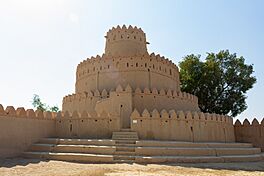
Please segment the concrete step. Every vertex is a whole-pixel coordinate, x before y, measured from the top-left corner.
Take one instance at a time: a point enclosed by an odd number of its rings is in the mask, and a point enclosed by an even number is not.
[[[215,163],[234,162],[249,162],[262,161],[263,159],[262,155],[260,154],[257,154],[253,155],[241,155],[221,156],[151,156],[153,157],[137,156],[135,158],[135,162],[138,163]]]
[[[54,150],[52,149],[57,145],[53,144],[43,144],[37,143],[32,145],[31,145],[29,149],[31,151],[41,151],[46,152]]]
[[[59,140],[58,138],[43,138],[41,139],[40,139],[39,143],[46,144],[57,144]]]
[[[123,137],[128,136],[132,136],[137,137],[137,134],[114,134],[111,136],[125,136]]]
[[[117,132],[113,132],[112,135],[112,139],[115,140],[137,140],[139,139],[138,136],[137,132],[129,131],[119,131]]]
[[[113,134],[112,139],[116,138],[114,139],[121,138],[129,138],[127,139],[133,138],[138,139],[138,137],[137,136],[125,135],[114,135]]]
[[[115,146],[107,146],[85,145],[65,145],[61,144],[57,145],[51,144],[34,144],[30,147],[30,151],[40,151],[45,152],[51,151],[55,152],[76,153],[80,153],[103,154],[112,154],[116,151],[122,151],[135,152],[140,155],[147,156],[161,156],[165,155],[178,156],[212,156],[233,155],[244,155],[257,154],[262,152],[259,148],[209,148],[211,147],[206,148],[196,147],[196,148],[168,147],[136,147],[123,145]]]
[[[40,140],[39,143],[48,144],[64,144],[87,145],[98,145],[111,146],[115,144],[115,141],[110,139],[72,139],[56,138],[44,138]]]
[[[214,148],[216,152],[217,156],[234,155],[250,155],[259,154],[261,153],[261,149],[259,148]]]
[[[113,134],[112,137],[116,136],[125,137],[138,137],[137,134]]]
[[[113,140],[132,140],[137,141],[139,139],[135,138],[113,138]]]
[[[56,152],[75,153],[81,153],[100,154],[112,154],[115,152],[116,148],[115,146],[105,146],[87,145],[65,145],[61,144],[57,145],[49,144],[33,144],[30,149],[30,151],[34,151],[49,152],[49,151]]]
[[[124,151],[135,152],[135,147],[131,146],[116,146],[116,151]]]
[[[36,158],[49,159],[67,161],[72,161],[83,162],[108,163],[112,163],[113,161],[113,155],[97,155],[93,154],[75,153],[65,153],[47,152],[24,152],[23,155],[24,157],[31,158]]]
[[[135,146],[136,145],[136,141],[132,140],[116,140],[115,143],[115,145],[126,145]]]
[[[148,140],[139,140],[141,141],[136,141],[136,146],[140,146],[165,147],[187,147],[204,147],[227,148],[252,148],[253,146],[252,144],[248,143],[224,143],[206,142],[192,142],[174,141],[166,141]]]
[[[115,154],[113,155],[124,155],[135,156],[135,152],[129,151],[117,151],[113,153]]]
[[[138,138],[138,136],[136,135],[125,135],[121,134],[123,135],[117,134],[111,136],[113,137],[111,138],[115,137],[127,137],[127,138],[131,137]]]
[[[134,135],[138,136],[137,132],[129,131],[119,131],[117,132],[113,132],[112,135]]]
[[[150,157],[142,156],[118,155],[98,155],[78,153],[65,153],[43,152],[24,152],[23,155],[24,157],[35,158],[48,159],[68,161],[87,162],[109,163],[118,162],[132,161],[138,163],[193,163],[216,162],[248,162],[259,161],[263,160],[263,154],[248,155],[244,155],[218,156],[154,156]]]
[[[127,155],[114,155],[114,158],[112,159],[117,160],[133,160],[134,161],[135,160],[135,156]]]
[[[203,148],[199,147],[195,148],[194,147],[190,148],[191,147],[186,148],[182,147],[135,147],[135,151],[138,155],[147,156],[213,156],[232,155],[243,155],[258,154],[262,151],[258,148]]]
[[[193,142],[171,141],[163,141],[147,140],[143,140],[137,141],[129,139],[124,140],[124,139],[119,140],[103,139],[73,139],[53,138],[44,138],[39,141],[39,143],[46,144],[66,144],[87,145],[98,145],[111,146],[116,144],[117,143],[128,143],[135,144],[136,142],[136,146],[155,146],[159,147],[163,146],[168,147],[212,147],[233,148],[249,148],[253,147],[252,144],[248,143],[215,143],[207,142],[209,143],[203,142]]]
[[[139,139],[137,137],[131,136],[113,136],[112,139],[115,140],[132,140],[136,141]]]
[[[81,153],[98,154],[113,154],[115,152],[116,148],[115,146],[104,146],[86,145],[58,145],[52,150],[55,152],[59,152],[77,153]]]
[[[119,131],[132,131],[132,129],[130,128],[123,128]]]
[[[117,144],[114,146],[119,147],[119,146],[122,147],[131,147],[135,148],[135,144],[130,144],[120,143],[122,144]]]
[[[259,148],[253,148],[251,144],[243,143],[205,143],[200,142],[198,143],[174,141],[141,141],[130,139],[120,139],[116,140],[102,139],[74,139],[52,138],[40,139],[40,143],[34,144],[30,147],[29,152],[24,153],[24,157],[36,158],[40,158],[60,160],[67,161],[88,162],[108,163],[119,162],[159,163],[168,162],[224,162],[255,161],[264,160],[264,155]]]
[[[206,145],[209,147],[216,148],[252,148],[253,146],[252,144],[248,143],[200,143]]]

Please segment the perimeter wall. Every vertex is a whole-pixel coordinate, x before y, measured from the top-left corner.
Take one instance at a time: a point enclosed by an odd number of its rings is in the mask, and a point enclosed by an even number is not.
[[[9,106],[4,110],[2,105],[0,105],[0,158],[13,157],[18,155],[29,148],[30,145],[39,141],[39,139],[47,137],[55,137],[55,114],[48,112],[42,113],[44,112],[38,111],[34,112],[32,109],[26,110],[26,112],[24,108],[18,108],[16,111],[13,106]]]
[[[264,119],[263,119],[260,124],[257,119],[254,119],[250,125],[250,123],[247,118],[243,121],[243,125],[239,120],[236,121],[234,126],[235,132],[236,141],[239,142],[243,142],[252,143],[255,147],[259,147],[264,153]]]

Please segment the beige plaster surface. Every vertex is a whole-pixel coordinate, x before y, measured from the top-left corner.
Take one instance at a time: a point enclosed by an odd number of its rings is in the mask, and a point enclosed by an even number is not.
[[[170,176],[189,175],[206,176],[210,175],[225,176],[259,176],[264,175],[264,162],[256,162],[234,163],[213,163],[191,164],[170,164],[166,165],[162,164],[86,164],[74,163],[58,161],[43,161],[35,159],[26,159],[17,158],[11,159],[0,160],[0,175],[3,176],[58,176],[56,175],[65,176],[132,176]]]
[[[259,147],[263,152],[264,150],[264,119],[260,122],[256,119],[253,120],[251,124],[250,123],[248,120],[249,119],[245,119],[241,125],[241,121],[237,120],[234,126],[236,141],[241,142],[247,142],[251,143],[255,146]]]
[[[198,107],[198,100],[196,96],[189,94],[180,91],[179,71],[177,66],[170,60],[158,54],[153,53],[149,54],[147,50],[147,43],[146,34],[139,28],[125,25],[114,27],[106,33],[105,53],[101,56],[98,55],[87,59],[78,64],[76,73],[75,94],[64,96],[63,101],[62,110],[71,112],[94,111],[114,111],[121,114],[121,122],[124,128],[130,127],[129,120],[130,115],[133,109],[144,110],[144,108],[151,110],[156,109],[160,110],[164,109],[169,110],[171,109],[188,111],[200,111]],[[118,96],[122,93],[122,99]]]
[[[19,155],[24,151],[28,149],[32,144],[38,142],[40,138],[51,137],[55,137],[55,121],[51,115],[52,114],[38,112],[38,111],[34,112],[33,110],[29,110],[25,111],[24,108],[19,108],[16,110],[11,106],[7,107],[5,112],[0,104],[0,158],[10,157]]]
[[[253,121],[251,126],[247,121],[240,125],[233,126],[233,121],[231,117],[215,114],[201,113],[198,106],[198,99],[196,96],[180,91],[179,71],[177,66],[170,60],[158,54],[149,54],[147,50],[147,41],[145,33],[140,28],[129,26],[118,26],[108,31],[106,35],[106,43],[104,55],[89,58],[81,62],[77,67],[76,76],[75,93],[64,97],[63,100],[62,112],[58,113],[54,113],[29,110],[22,108],[15,109],[11,106],[4,108],[0,104],[0,157],[7,157],[14,156],[24,151],[32,144],[44,137],[83,138],[92,138],[99,139],[106,138],[110,139],[113,132],[123,129],[130,129],[138,133],[139,139],[188,141],[193,142],[233,142],[237,141],[246,142],[251,142],[255,146],[263,148],[263,122],[260,124]]]
[[[77,67],[76,75],[75,94],[64,96],[62,108],[63,112],[68,111],[73,120],[62,119],[57,122],[57,130],[60,137],[87,137],[91,138],[104,137],[108,137],[113,130],[111,124],[115,124],[115,130],[119,130],[123,128],[130,128],[138,133],[140,139],[178,140],[185,141],[211,141],[234,142],[234,130],[231,118],[214,114],[200,114],[200,110],[198,106],[198,99],[196,96],[180,91],[179,70],[177,66],[170,60],[158,54],[149,54],[147,50],[147,43],[146,35],[140,28],[129,26],[117,26],[109,30],[106,35],[105,51],[103,55],[89,58],[81,62]],[[118,117],[113,122],[111,115],[100,122],[100,124],[88,119],[102,119],[99,115],[93,115],[93,112],[100,114],[104,112],[107,114],[116,114]],[[92,112],[89,118],[80,120],[74,116],[78,113],[82,113],[83,111]],[[141,115],[132,115],[135,110],[143,114]],[[92,125],[100,131],[92,130]],[[87,120],[89,123],[82,123]],[[73,129],[79,129],[75,132]]]

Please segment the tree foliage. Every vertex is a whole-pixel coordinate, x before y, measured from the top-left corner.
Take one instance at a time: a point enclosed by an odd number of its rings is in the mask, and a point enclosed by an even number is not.
[[[220,114],[236,116],[242,112],[247,108],[246,99],[246,92],[253,87],[254,83],[256,83],[256,78],[252,76],[253,72],[253,65],[249,65],[245,64],[245,59],[242,57],[237,57],[235,53],[231,55],[228,50],[223,50],[218,53],[209,53],[208,52],[204,62],[200,60],[201,55],[195,55],[191,54],[184,57],[182,62],[179,63],[180,71],[181,90],[195,95],[199,98],[199,107],[203,112],[216,113]]]
[[[32,103],[33,107],[37,109],[38,110],[44,111],[57,112],[59,111],[59,108],[57,106],[53,106],[51,107],[42,102],[39,96],[39,95],[34,94],[33,96],[33,100]]]

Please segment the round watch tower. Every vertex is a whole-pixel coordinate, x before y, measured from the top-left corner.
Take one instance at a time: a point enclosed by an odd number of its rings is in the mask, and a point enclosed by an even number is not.
[[[76,75],[76,93],[88,92],[97,90],[101,91],[105,89],[109,91],[116,88],[119,84],[123,87],[130,85],[132,89],[140,88],[142,89],[146,88],[153,89],[151,88],[180,91],[179,86],[179,74],[177,66],[169,60],[159,55],[152,54],[148,54],[147,49],[146,35],[140,28],[129,26],[128,28],[124,25],[121,29],[118,25],[116,28],[113,28],[107,32],[106,39],[105,53],[101,56],[92,57],[89,59],[85,60],[78,65]]]
[[[127,28],[124,24],[123,27],[117,26],[115,29],[114,27],[106,33],[105,39],[106,37],[105,54],[107,56],[121,57],[136,56],[141,56],[147,54],[146,37],[145,33],[143,32],[141,28],[133,27],[131,25]]]

